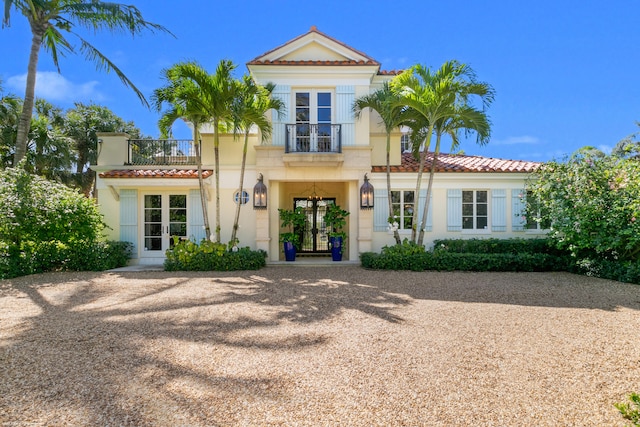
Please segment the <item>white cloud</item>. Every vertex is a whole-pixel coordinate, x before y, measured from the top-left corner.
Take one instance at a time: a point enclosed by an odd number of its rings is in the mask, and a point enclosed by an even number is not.
[[[533,136],[525,135],[523,136],[519,136],[509,137],[505,139],[495,140],[490,141],[491,145],[537,145],[541,143],[540,139]]]
[[[84,83],[75,83],[68,80],[63,76],[56,72],[38,72],[36,78],[36,97],[43,98],[51,102],[62,102],[85,101],[89,100],[96,101],[101,101],[104,97],[97,89],[99,81],[91,81]],[[16,94],[23,95],[26,84],[26,74],[9,77],[7,81],[7,87],[11,88]]]

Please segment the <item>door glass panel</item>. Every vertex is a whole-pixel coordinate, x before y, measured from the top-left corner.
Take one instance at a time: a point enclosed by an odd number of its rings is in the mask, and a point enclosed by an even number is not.
[[[145,195],[144,202],[145,209],[144,216],[145,220],[144,229],[144,239],[145,243],[144,248],[145,251],[162,251],[162,195]]]
[[[186,208],[187,204],[186,195],[169,195],[169,235],[170,233],[169,247],[172,248],[174,244],[174,236],[185,238],[187,234],[187,210]]]
[[[296,93],[296,123],[308,123],[310,120],[310,98],[309,93],[299,92],[301,93]]]
[[[305,213],[306,221],[305,228],[301,231],[302,239],[301,252],[315,253],[322,252],[327,252],[331,249],[329,247],[328,230],[324,221],[324,217],[328,204],[335,204],[335,199],[312,200],[304,199],[295,199],[294,207],[302,207]]]

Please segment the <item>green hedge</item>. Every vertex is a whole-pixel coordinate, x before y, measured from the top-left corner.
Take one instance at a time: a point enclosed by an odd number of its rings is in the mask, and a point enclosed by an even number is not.
[[[80,241],[69,243],[57,241],[34,242],[33,241],[22,242],[21,246],[0,243],[0,279],[4,279],[31,274],[35,274],[50,271],[101,271],[126,265],[131,254],[132,246],[129,242],[105,241],[90,242]]]
[[[563,253],[554,247],[549,239],[543,238],[526,239],[522,238],[506,239],[501,239],[492,238],[488,239],[443,239],[434,241],[434,251],[444,250],[457,253],[501,254],[544,253],[558,255],[563,255]]]
[[[167,251],[164,266],[165,271],[221,271],[254,270],[260,269],[266,265],[266,252],[262,251],[252,251],[249,247],[241,248],[234,252],[228,250],[226,245],[203,240],[198,244],[188,240],[184,241],[176,241],[172,250]]]
[[[403,256],[396,254],[380,254],[368,252],[361,255],[361,260],[363,267],[377,269],[405,270],[422,271],[428,270],[449,271],[565,271],[567,266],[567,259],[547,254],[509,254],[493,253],[485,254],[463,253],[437,251],[418,253]]]
[[[404,270],[423,271],[428,270],[453,271],[565,271],[630,283],[640,284],[640,262],[626,262],[597,258],[577,260],[568,253],[554,247],[549,239],[445,239],[434,241],[434,249],[426,252],[425,248],[405,240],[402,244],[384,247],[381,253],[368,252],[361,254],[362,267],[376,269]]]

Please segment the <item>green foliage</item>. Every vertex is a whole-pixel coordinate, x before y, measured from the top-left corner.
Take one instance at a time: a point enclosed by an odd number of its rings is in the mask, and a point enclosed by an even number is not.
[[[20,245],[24,241],[40,242],[47,241],[58,241],[64,243],[83,241],[92,242],[100,239],[105,226],[93,200],[86,198],[63,185],[32,175],[20,168],[10,168],[0,172],[0,240]]]
[[[620,412],[623,417],[628,420],[631,421],[633,426],[640,426],[640,395],[636,393],[631,393],[629,396],[630,403],[619,403],[613,404]]]
[[[123,242],[103,242],[102,232],[105,226],[94,201],[85,197],[65,186],[30,174],[22,168],[0,170],[0,278],[5,278],[48,271],[65,270],[102,270],[125,265],[130,255],[131,245]]]
[[[518,238],[510,239],[501,239],[491,238],[489,239],[443,239],[434,241],[434,251],[443,251],[462,253],[507,253],[511,254],[534,253],[547,253],[560,255],[562,252],[555,248],[550,240],[545,238],[527,239]]]
[[[347,236],[343,229],[346,224],[346,218],[350,213],[339,206],[335,204],[329,204],[325,213],[324,218],[326,225],[329,230],[329,237],[342,237],[344,241]]]
[[[436,248],[432,251],[425,251],[424,247],[406,240],[400,245],[385,247],[380,254],[372,253],[365,253],[361,255],[361,261],[364,268],[423,271],[427,270],[450,271],[565,271],[568,266],[568,256],[561,256],[557,253],[548,253],[548,247],[544,240],[508,239],[504,240],[494,239],[485,240],[440,240],[435,242]]]
[[[542,165],[530,185],[530,190],[539,204],[545,220],[552,224],[550,236],[558,248],[570,251],[577,260],[585,258],[630,261],[640,261],[640,162],[634,159],[628,159],[599,155],[588,150],[581,150],[565,163],[551,162]]]
[[[302,232],[304,229],[306,221],[306,217],[303,208],[298,206],[294,210],[278,209],[281,222],[281,227],[286,229],[288,231],[280,233],[280,243],[289,242],[293,243],[294,247],[298,250],[300,249],[301,237]]]
[[[254,270],[260,269],[266,265],[266,253],[263,251],[252,251],[249,247],[241,248],[234,252],[227,251],[227,245],[203,239],[199,244],[189,240],[175,241],[173,249],[167,251],[164,265],[165,271],[221,271]]]
[[[0,279],[4,279],[31,274],[35,274],[50,271],[100,271],[125,266],[131,254],[132,246],[129,242],[105,241],[86,242],[80,241],[65,243],[58,241],[46,241],[40,242],[26,241],[19,247],[15,245],[10,245],[5,242],[0,242]]]

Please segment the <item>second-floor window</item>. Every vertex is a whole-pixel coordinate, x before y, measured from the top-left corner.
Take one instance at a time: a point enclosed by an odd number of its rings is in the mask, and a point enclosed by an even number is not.
[[[412,151],[411,147],[410,134],[408,133],[402,133],[400,143],[401,141],[401,153],[408,153]]]
[[[462,192],[462,230],[484,230],[488,228],[488,191],[484,190],[466,190]]]

